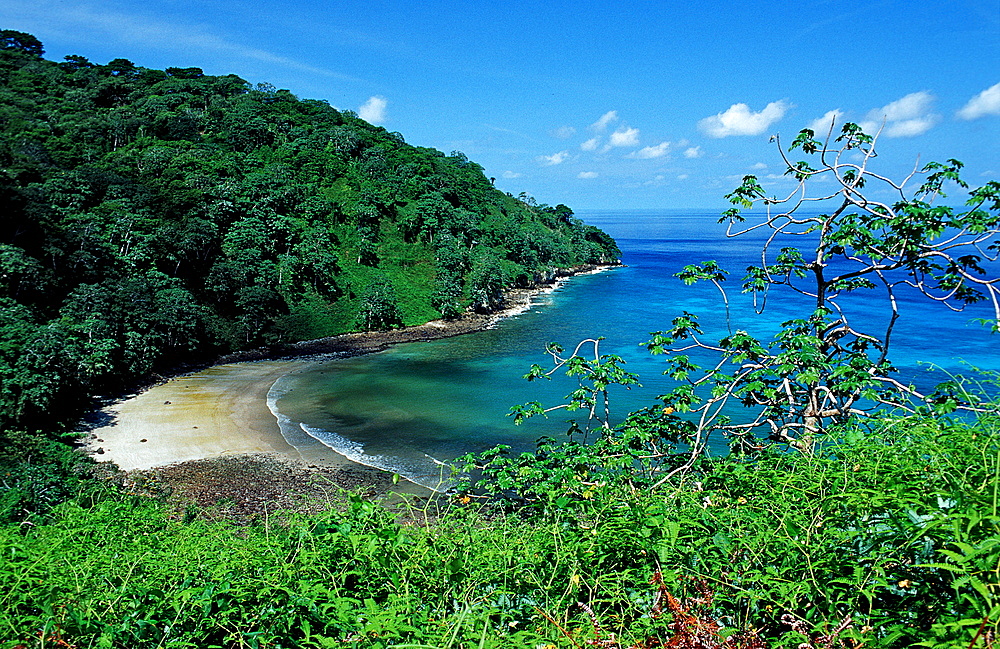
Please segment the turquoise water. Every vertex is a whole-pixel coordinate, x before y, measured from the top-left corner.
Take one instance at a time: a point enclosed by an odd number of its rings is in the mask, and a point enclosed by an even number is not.
[[[570,413],[558,411],[516,427],[507,415],[511,406],[536,400],[554,406],[576,385],[566,377],[530,383],[520,378],[532,363],[546,364],[545,344],[553,341],[569,348],[582,339],[603,336],[601,352],[622,355],[629,370],[639,374],[642,387],[612,392],[612,413],[617,416],[655,403],[655,397],[672,387],[662,374],[664,358],[651,356],[641,346],[651,332],[667,328],[672,318],[684,311],[700,314],[710,340],[725,333],[726,315],[716,290],[709,285],[686,286],[671,276],[685,264],[714,259],[730,271],[731,326],[763,335],[796,314],[802,299],[774,293],[763,316],[754,315],[748,296],[739,295],[739,279],[748,263],[759,263],[759,238],[724,239],[715,213],[686,211],[626,211],[582,213],[584,220],[606,230],[619,241],[626,267],[573,278],[552,293],[540,296],[533,310],[500,322],[495,329],[438,341],[401,345],[379,354],[353,358],[320,360],[279,380],[271,391],[271,405],[292,445],[318,440],[352,460],[396,472],[428,487],[440,483],[442,464],[461,454],[504,444],[527,451],[542,434],[559,438],[565,433]],[[985,308],[955,314],[916,295],[903,295],[891,356],[904,378],[924,388],[940,380],[917,362],[922,360],[952,372],[963,371],[962,359],[985,369],[1000,370],[1000,339],[970,320],[989,316]],[[878,300],[850,304],[868,325],[885,321],[889,313]]]

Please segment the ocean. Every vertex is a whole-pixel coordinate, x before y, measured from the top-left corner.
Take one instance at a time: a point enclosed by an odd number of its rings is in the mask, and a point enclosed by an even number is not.
[[[344,359],[320,359],[276,381],[268,402],[293,447],[322,443],[351,460],[393,472],[431,489],[447,481],[450,459],[505,443],[515,452],[531,450],[539,436],[565,438],[569,419],[582,414],[556,411],[516,426],[508,414],[511,406],[536,401],[552,407],[577,386],[574,380],[558,374],[550,381],[527,381],[521,378],[533,363],[547,365],[546,344],[554,341],[569,349],[583,339],[603,337],[599,352],[621,356],[643,385],[611,392],[613,418],[656,403],[656,397],[673,387],[663,374],[664,357],[650,355],[642,344],[655,332],[668,328],[672,319],[684,311],[699,314],[709,340],[717,340],[730,327],[770,338],[783,321],[809,313],[806,299],[788,292],[771,294],[764,314],[756,314],[749,296],[740,293],[740,281],[747,264],[759,263],[761,236],[727,239],[717,213],[703,210],[586,211],[577,215],[616,237],[626,266],[570,279],[553,292],[540,295],[531,310],[500,322],[494,329],[448,339],[400,345],[378,354]],[[1000,338],[973,320],[990,316],[987,307],[978,305],[958,314],[913,292],[900,295],[901,316],[893,335],[890,359],[899,369],[901,378],[925,389],[952,374],[969,372],[968,366],[1000,371]],[[730,304],[728,316],[717,290],[708,283],[686,286],[672,275],[685,265],[712,259],[731,272],[727,281]],[[876,326],[888,320],[888,303],[871,296],[846,304],[863,324]],[[717,440],[711,452],[725,453],[725,441]],[[740,417],[738,407],[728,414]]]

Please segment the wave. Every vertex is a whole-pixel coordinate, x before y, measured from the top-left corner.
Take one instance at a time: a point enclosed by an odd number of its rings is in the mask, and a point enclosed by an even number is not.
[[[288,444],[301,452],[318,442],[351,462],[395,474],[408,481],[436,492],[446,492],[453,484],[447,464],[421,452],[422,458],[408,461],[401,458],[366,453],[363,444],[340,435],[335,432],[298,422],[289,417],[278,408],[279,399],[291,390],[284,382],[282,377],[272,385],[267,396],[267,406],[277,421],[282,435]]]
[[[447,465],[426,454],[422,454],[426,460],[407,461],[401,458],[382,455],[373,455],[365,452],[363,444],[346,438],[334,432],[300,423],[299,428],[311,437],[352,462],[398,475],[403,479],[436,492],[446,492],[452,483]]]
[[[267,395],[267,406],[277,421],[282,435],[288,444],[300,451],[305,447],[311,445],[314,439],[305,432],[301,430],[298,424],[279,410],[277,403],[280,398],[292,389],[284,385],[285,381],[289,375],[285,375],[277,380],[270,388]]]

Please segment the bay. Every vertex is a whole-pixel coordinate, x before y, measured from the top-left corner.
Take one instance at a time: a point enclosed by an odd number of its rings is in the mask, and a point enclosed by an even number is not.
[[[770,338],[783,321],[806,314],[803,298],[787,293],[772,293],[763,315],[755,314],[750,296],[739,294],[739,281],[747,264],[759,263],[761,236],[727,239],[716,212],[693,210],[588,211],[578,216],[614,236],[622,250],[624,267],[572,278],[551,293],[540,295],[533,310],[500,322],[494,329],[449,339],[400,345],[378,354],[345,359],[321,359],[282,378],[273,386],[268,402],[293,446],[322,443],[354,461],[395,472],[430,488],[447,480],[447,462],[457,456],[506,444],[515,452],[530,450],[541,435],[563,438],[570,418],[586,416],[559,410],[516,427],[507,415],[511,406],[537,400],[546,406],[557,405],[577,384],[558,374],[550,381],[527,382],[521,378],[533,362],[547,366],[546,343],[557,342],[569,350],[581,340],[603,337],[599,352],[623,356],[628,370],[639,374],[642,388],[612,390],[612,415],[618,418],[632,410],[650,405],[673,385],[663,375],[663,357],[650,356],[642,345],[653,332],[669,328],[671,319],[685,311],[700,315],[709,341],[716,340],[732,327]],[[902,317],[895,328],[891,357],[903,378],[925,389],[952,373],[968,371],[965,362],[987,370],[1000,370],[1000,339],[972,320],[990,315],[984,306],[956,314],[914,293],[900,295]],[[717,290],[709,284],[686,286],[672,275],[685,265],[711,259],[730,271],[728,315]],[[866,327],[882,325],[889,316],[888,304],[868,297],[848,305]],[[711,450],[724,454],[726,444],[720,438]]]

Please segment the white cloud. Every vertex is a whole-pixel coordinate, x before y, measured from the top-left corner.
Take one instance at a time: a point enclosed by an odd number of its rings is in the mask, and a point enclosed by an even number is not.
[[[652,187],[661,187],[667,185],[669,182],[666,175],[662,174],[658,174],[652,178],[641,183],[641,186]]]
[[[809,123],[806,127],[812,130],[817,137],[825,137],[830,132],[831,124],[835,124],[840,123],[844,114],[840,109],[836,109],[827,112],[821,117]]]
[[[912,137],[920,135],[926,132],[936,124],[939,120],[938,115],[928,115],[923,117],[889,123],[883,133],[885,135],[889,137]]]
[[[684,152],[684,156],[690,159],[699,158],[704,155],[702,151],[700,146],[696,146],[687,148]]]
[[[502,177],[506,179],[513,179],[522,177],[522,173],[507,170],[502,173]]]
[[[758,162],[751,166],[752,171],[753,170],[760,170],[767,169],[768,165],[767,164],[762,162]]]
[[[358,110],[358,116],[371,124],[380,124],[386,121],[386,111],[388,100],[381,96],[372,96]]]
[[[562,151],[548,156],[538,156],[537,160],[547,166],[551,166],[560,164],[566,160],[569,156],[569,151]]]
[[[931,104],[934,98],[930,93],[923,91],[911,93],[899,99],[888,104],[875,112],[884,117],[889,121],[900,121],[918,118],[929,110]]]
[[[567,139],[571,137],[576,133],[576,129],[571,126],[562,126],[557,128],[550,131],[550,135],[558,139]]]
[[[681,174],[677,176],[678,181],[679,180],[685,180],[689,178],[689,175],[687,174]]]
[[[627,127],[621,127],[611,134],[608,147],[617,147],[636,146],[639,142],[638,137],[639,133],[639,129]]]
[[[923,134],[936,124],[941,117],[930,110],[935,97],[926,91],[922,91],[909,94],[879,109],[875,109],[869,112],[865,120],[858,125],[867,133],[874,134],[881,129],[881,133],[888,137],[911,137]]]
[[[628,155],[629,158],[644,159],[653,159],[665,156],[669,151],[671,143],[668,141],[664,141],[658,145],[645,147]]]
[[[762,111],[752,112],[747,104],[739,103],[732,105],[729,109],[722,113],[704,118],[698,122],[698,129],[712,137],[719,138],[735,135],[758,135],[764,132],[769,126],[782,118],[790,107],[788,103],[782,100],[769,103]]]
[[[957,117],[966,120],[971,120],[990,115],[1000,115],[1000,82],[975,95],[962,109],[957,112]]]
[[[599,144],[600,138],[594,137],[580,144],[580,149],[586,151],[593,151],[597,149]]]
[[[611,123],[618,120],[617,111],[613,110],[602,115],[594,124],[592,124],[589,128],[594,131],[604,131],[608,126]]]
[[[578,174],[578,178],[583,179],[590,179],[597,178],[599,174],[597,172],[589,171],[587,172],[581,172]]]

